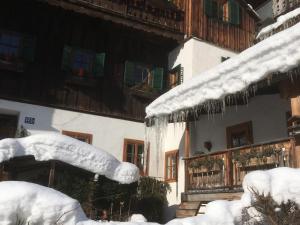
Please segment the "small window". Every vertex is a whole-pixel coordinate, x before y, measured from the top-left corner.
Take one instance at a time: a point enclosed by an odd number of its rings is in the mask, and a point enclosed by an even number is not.
[[[176,182],[178,177],[178,150],[174,150],[176,151],[169,151],[165,153],[165,181],[170,182]]]
[[[92,134],[82,133],[78,132],[66,131],[62,131],[62,135],[63,134],[70,137],[74,138],[83,142],[85,142],[89,144],[92,144],[92,136],[93,138]]]
[[[221,62],[223,62],[229,59],[230,59],[230,57],[226,57],[222,56],[221,58]]]
[[[160,67],[157,67],[140,63],[133,62],[129,61],[126,61],[125,63],[124,82],[125,86],[134,89],[142,90],[147,91],[159,91],[163,89],[163,83],[164,69]]]
[[[168,78],[167,83],[168,89],[171,89],[178,85],[180,85],[183,81],[183,71],[181,66],[180,65],[176,67],[168,73]]]
[[[145,151],[144,142],[139,140],[137,140],[125,139],[124,141],[123,160],[123,161],[128,162],[129,162],[136,165],[140,170],[140,174],[142,175],[146,175],[147,173],[147,160],[145,157]]]
[[[208,17],[217,19],[226,22],[228,22],[232,24],[239,25],[240,23],[240,8],[238,3],[234,0],[205,0],[205,13]]]
[[[104,76],[105,53],[97,53],[93,51],[76,48],[68,46],[65,46],[63,52],[62,65],[62,69],[67,72],[71,73],[73,75],[80,77],[99,77]]]
[[[234,148],[243,146],[251,144],[253,144],[253,143],[252,122],[251,121],[247,122],[239,124],[232,126],[226,128],[227,142],[227,147],[230,148]]]
[[[34,58],[35,42],[35,38],[29,35],[25,35],[20,33],[8,31],[0,31],[0,60],[1,68],[4,68],[12,70],[22,71],[23,69],[24,63],[33,62]],[[10,66],[13,65],[15,66]]]

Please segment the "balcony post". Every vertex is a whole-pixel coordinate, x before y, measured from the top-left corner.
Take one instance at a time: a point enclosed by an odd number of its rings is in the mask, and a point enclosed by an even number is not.
[[[184,151],[184,158],[189,158],[190,156],[190,129],[189,122],[188,120],[186,121],[185,134]],[[188,187],[189,178],[188,169],[188,160],[184,160],[185,176],[185,192],[187,191]]]
[[[49,174],[48,187],[53,187],[54,183],[55,171],[55,161],[50,161],[50,169]]]

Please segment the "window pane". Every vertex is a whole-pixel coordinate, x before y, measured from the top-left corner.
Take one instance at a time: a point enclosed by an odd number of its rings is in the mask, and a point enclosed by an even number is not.
[[[134,154],[135,156],[134,151],[134,144],[127,144],[126,155],[127,153],[126,157],[126,161],[132,163],[134,163]]]
[[[144,145],[142,144],[138,144],[137,155],[137,166],[141,169],[143,169],[144,163]]]

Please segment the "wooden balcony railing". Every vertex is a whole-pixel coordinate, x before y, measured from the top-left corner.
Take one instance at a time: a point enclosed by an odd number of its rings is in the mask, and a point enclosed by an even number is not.
[[[154,0],[75,0],[64,0],[71,2],[75,4],[79,4],[91,9],[104,11],[115,15],[124,17],[130,19],[137,20],[148,24],[153,25],[159,26],[171,31],[179,32],[183,32],[183,28],[184,12],[167,3],[166,2],[167,6],[162,5],[161,7],[156,6],[151,2]]]
[[[260,144],[256,144],[232,149],[228,149],[224,151],[203,155],[196,156],[185,159],[186,167],[186,191],[202,191],[214,189],[224,189],[222,190],[240,188],[244,177],[247,173],[256,170],[262,170],[285,166],[289,167],[293,167],[294,143],[294,138],[287,138],[289,139],[278,140]]]

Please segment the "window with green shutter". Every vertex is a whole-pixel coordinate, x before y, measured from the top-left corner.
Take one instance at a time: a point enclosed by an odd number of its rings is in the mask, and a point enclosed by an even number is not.
[[[225,22],[228,22],[235,25],[239,25],[240,23],[240,9],[239,4],[235,1],[237,0],[204,0],[204,7],[205,13],[209,18],[221,20]]]
[[[62,59],[62,70],[77,76],[82,77],[100,77],[104,76],[105,58],[105,53],[97,53],[93,51],[89,50],[81,49],[65,45],[63,50]]]
[[[9,31],[0,31],[0,59],[3,60],[11,62],[17,61],[32,62],[34,61],[35,49],[35,44],[36,42],[35,37],[29,35],[25,35],[20,33]]]
[[[159,91],[163,89],[163,82],[164,72],[163,68],[159,67],[156,67],[149,65],[141,63],[129,61],[125,61],[124,81],[124,85],[131,88],[150,91],[153,90],[157,90]]]
[[[240,8],[238,3],[234,0],[229,0],[228,3],[229,17],[229,21],[231,24],[238,25],[240,24]]]
[[[168,73],[167,86],[168,89],[171,89],[177,86],[178,85],[180,85],[183,81],[183,67],[182,69],[181,65],[179,65],[177,66]]]

